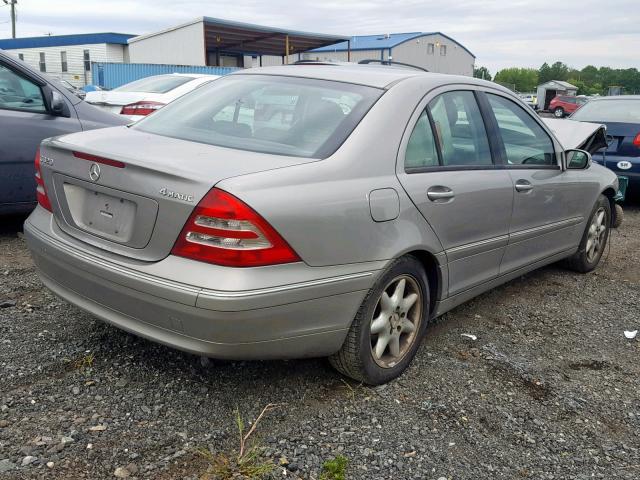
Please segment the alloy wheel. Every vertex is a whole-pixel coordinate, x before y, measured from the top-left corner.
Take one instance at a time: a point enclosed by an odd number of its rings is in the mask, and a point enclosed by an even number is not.
[[[373,313],[370,324],[371,353],[375,363],[384,368],[391,368],[399,363],[411,348],[417,337],[422,319],[422,308],[423,302],[422,291],[417,281],[410,275],[400,275],[389,282],[382,292]]]
[[[586,251],[587,261],[591,263],[596,259],[604,244],[606,234],[607,226],[605,223],[606,217],[606,213],[604,208],[600,207],[596,212],[589,227],[587,236]]]

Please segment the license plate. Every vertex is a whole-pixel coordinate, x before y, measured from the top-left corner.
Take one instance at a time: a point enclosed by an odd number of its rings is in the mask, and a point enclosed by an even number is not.
[[[130,240],[134,230],[134,224],[137,208],[136,203],[130,200],[91,190],[72,184],[65,184],[64,189],[74,221],[80,228],[94,234],[102,236],[124,244]]]

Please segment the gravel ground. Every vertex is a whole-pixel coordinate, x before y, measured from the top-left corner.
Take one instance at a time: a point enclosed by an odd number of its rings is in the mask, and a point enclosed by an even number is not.
[[[347,479],[636,479],[640,477],[640,341],[624,339],[623,330],[640,329],[640,206],[627,207],[625,226],[613,234],[610,253],[597,272],[580,276],[553,265],[504,285],[451,312],[433,324],[412,366],[399,380],[373,390],[341,379],[323,359],[285,362],[209,362],[129,335],[98,321],[51,295],[38,280],[16,222],[3,222],[0,245],[0,478],[69,478],[201,478],[209,465],[200,450],[233,453],[239,445],[233,410],[237,407],[246,420],[254,419],[267,403],[283,404],[267,414],[257,428],[264,454],[278,465],[274,478],[318,479],[324,461],[337,455],[348,457]],[[475,342],[461,334],[476,334]]]

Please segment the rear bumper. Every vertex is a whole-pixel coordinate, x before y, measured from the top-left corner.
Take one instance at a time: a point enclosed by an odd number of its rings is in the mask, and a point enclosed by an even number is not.
[[[25,236],[43,283],[56,294],[97,317],[122,329],[157,342],[188,352],[226,359],[258,359],[310,357],[330,355],[340,348],[350,325],[368,289],[373,285],[378,271],[353,267],[352,273],[345,273],[343,266],[332,276],[310,280],[306,277],[300,281],[277,286],[269,285],[249,290],[216,290],[182,283],[148,274],[143,268],[133,269],[85,250],[57,229],[51,215],[38,207],[25,223]],[[212,271],[219,275],[220,267],[212,266]],[[295,268],[310,269],[315,268],[301,265]],[[220,277],[220,285],[229,283]],[[161,262],[176,260],[169,257]],[[180,258],[179,262],[192,262]],[[245,269],[248,276],[252,269]]]

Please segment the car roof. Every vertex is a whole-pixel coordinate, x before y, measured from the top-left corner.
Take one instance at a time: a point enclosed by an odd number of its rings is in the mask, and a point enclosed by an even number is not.
[[[231,73],[230,75],[273,75],[336,81],[364,85],[382,89],[389,88],[393,85],[408,78],[421,77],[429,80],[435,86],[456,83],[479,85],[502,89],[495,83],[466,76],[453,75],[427,72],[400,67],[368,64],[299,64],[282,66],[250,68]]]
[[[620,95],[618,96],[614,96],[594,97],[590,100],[592,101],[611,101],[632,100],[640,100],[640,95]]]

